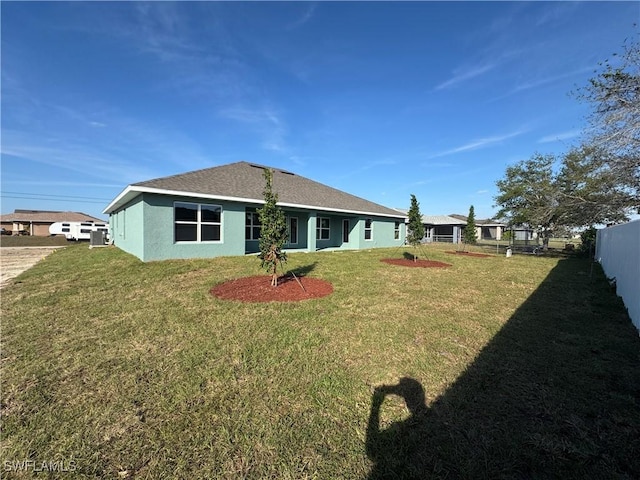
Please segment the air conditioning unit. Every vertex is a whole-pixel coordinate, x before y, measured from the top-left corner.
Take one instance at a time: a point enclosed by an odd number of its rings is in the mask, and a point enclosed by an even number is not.
[[[106,244],[105,237],[105,233],[102,231],[91,231],[90,234],[90,247],[103,246]]]

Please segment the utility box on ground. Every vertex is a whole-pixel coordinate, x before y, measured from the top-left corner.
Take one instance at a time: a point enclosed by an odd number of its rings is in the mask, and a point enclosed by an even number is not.
[[[91,231],[90,234],[90,247],[100,246],[104,246],[106,244],[105,239],[105,235],[103,231]]]

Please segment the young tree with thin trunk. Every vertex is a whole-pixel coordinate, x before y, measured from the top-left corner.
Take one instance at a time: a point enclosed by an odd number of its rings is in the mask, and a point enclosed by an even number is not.
[[[265,205],[257,210],[262,227],[259,240],[260,256],[262,267],[266,268],[267,272],[271,273],[271,285],[277,287],[277,270],[278,264],[282,265],[287,259],[286,252],[283,251],[283,247],[287,240],[288,235],[286,222],[286,218],[283,211],[277,206],[278,196],[272,189],[273,174],[270,169],[264,168],[264,176],[266,184],[263,192]]]
[[[419,247],[424,236],[424,226],[422,222],[422,216],[419,208],[419,204],[414,194],[411,194],[411,202],[408,217],[409,220],[407,236],[407,242],[414,247]],[[414,252],[414,262],[418,259]]]

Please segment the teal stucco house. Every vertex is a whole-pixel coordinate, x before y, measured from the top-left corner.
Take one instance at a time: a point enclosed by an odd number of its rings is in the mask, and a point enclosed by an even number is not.
[[[108,214],[112,240],[117,247],[145,261],[243,255],[258,252],[260,225],[256,209],[263,205],[264,169],[268,167],[245,162],[239,162],[128,185],[106,208],[103,213]],[[289,229],[289,237],[285,250],[311,252],[324,249],[352,250],[403,245],[405,240],[405,215],[398,211],[349,194],[284,170],[273,168],[273,189],[279,196],[278,204],[285,212]]]

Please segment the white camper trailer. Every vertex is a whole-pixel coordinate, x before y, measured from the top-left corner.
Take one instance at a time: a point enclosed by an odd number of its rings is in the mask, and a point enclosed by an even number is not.
[[[64,235],[69,240],[90,240],[91,232],[94,231],[103,231],[107,240],[109,236],[109,227],[108,223],[87,222],[55,222],[49,226],[49,233],[52,235]]]

